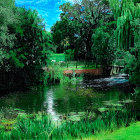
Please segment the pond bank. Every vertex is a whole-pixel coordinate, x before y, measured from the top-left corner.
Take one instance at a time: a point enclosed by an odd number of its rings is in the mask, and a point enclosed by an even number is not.
[[[121,127],[120,129],[116,130],[115,131],[111,133],[112,132],[108,132],[102,133],[96,136],[92,136],[85,138],[82,139],[85,140],[139,140],[140,138],[140,122],[136,122],[136,123],[129,124],[131,125],[128,127]]]
[[[116,131],[120,130],[120,127],[124,126],[124,129],[128,129],[125,127],[128,126],[135,122],[135,117],[130,119],[132,120],[130,122],[128,115],[128,114],[122,112],[123,114],[118,115],[114,112],[106,113],[101,117],[94,120],[92,117],[85,116],[87,117],[78,121],[74,120],[73,121],[67,120],[64,119],[58,122],[54,122],[49,115],[48,115],[44,112],[29,114],[27,114],[23,112],[19,112],[17,117],[12,120],[6,119],[2,119],[0,122],[0,139],[5,140],[10,139],[8,140],[17,139],[35,139],[33,138],[39,139],[43,139],[45,138],[46,140],[53,139],[60,139],[64,140],[67,139],[71,139],[73,140],[79,138],[79,139],[83,139],[86,137],[90,139],[93,138],[102,138],[101,140],[103,140],[103,137],[103,136],[108,137],[108,134],[110,137],[111,132],[116,133]],[[127,132],[132,133],[133,133],[132,129],[131,129]],[[137,128],[136,130],[136,134],[138,132]],[[15,110],[18,111],[20,110]],[[133,140],[135,139],[130,139]],[[129,119],[129,123],[128,122]]]

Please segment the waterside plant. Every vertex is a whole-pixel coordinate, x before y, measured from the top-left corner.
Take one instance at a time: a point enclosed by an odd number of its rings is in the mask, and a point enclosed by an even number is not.
[[[99,134],[100,133],[108,131],[112,132],[122,126],[129,126],[130,123],[135,121],[135,114],[127,110],[128,111],[123,111],[119,110],[121,111],[110,111],[104,112],[95,119],[96,118],[87,117],[87,116],[78,121],[69,120],[65,120],[63,119],[58,121],[54,121],[49,115],[43,112],[37,114],[33,114],[19,113],[17,117],[18,118],[16,118],[12,120],[4,120],[4,119],[0,121],[0,139],[4,140],[21,139],[57,139],[61,140],[66,139],[73,139],[86,137],[91,136],[95,136]]]

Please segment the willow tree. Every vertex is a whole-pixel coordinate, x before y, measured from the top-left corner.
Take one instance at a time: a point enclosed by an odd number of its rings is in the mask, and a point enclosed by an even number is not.
[[[125,72],[129,74],[130,75],[130,79],[134,84],[139,86],[140,84],[140,43],[139,37],[140,35],[140,1],[138,0],[109,0],[115,18],[117,22],[116,36],[117,40],[117,45],[120,50],[121,48],[121,52],[124,52],[122,57],[125,63]]]
[[[119,48],[123,48],[125,50],[129,50],[135,46],[135,42],[138,40],[138,36],[140,27],[140,3],[136,0],[109,0],[110,4],[111,7],[115,18],[117,22],[117,27],[116,31],[117,39],[117,44]]]

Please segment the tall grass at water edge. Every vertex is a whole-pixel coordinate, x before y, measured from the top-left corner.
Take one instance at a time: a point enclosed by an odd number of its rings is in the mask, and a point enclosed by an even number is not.
[[[84,118],[79,121],[62,120],[61,122],[54,122],[48,115],[43,113],[42,114],[38,114],[32,115],[34,114],[26,115],[19,115],[21,116],[16,118],[16,122],[11,130],[6,130],[6,128],[1,128],[0,131],[0,140],[6,140],[33,139],[49,139],[58,140],[69,139],[80,138],[84,137],[98,134],[102,132],[111,131],[115,131],[113,130],[117,129],[122,126],[127,126],[133,121],[135,121],[135,115],[130,112],[126,111],[125,112],[119,111],[111,111],[109,112],[104,112],[102,115],[95,119],[96,118],[90,118],[85,116]]]

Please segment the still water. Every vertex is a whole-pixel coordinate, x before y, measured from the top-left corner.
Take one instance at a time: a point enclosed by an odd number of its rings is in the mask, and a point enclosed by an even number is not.
[[[44,111],[53,116],[54,119],[58,119],[61,115],[74,113],[91,111],[96,112],[100,112],[104,110],[104,108],[113,108],[111,107],[122,109],[127,105],[130,104],[131,107],[138,106],[138,102],[133,95],[133,88],[129,83],[127,78],[121,75],[117,75],[119,76],[111,77],[94,79],[82,79],[84,80],[73,79],[73,82],[69,83],[62,84],[43,87],[35,87],[31,90],[23,93],[22,92],[18,93],[11,93],[7,95],[0,98],[0,107],[10,107],[17,108],[23,110],[27,112],[38,112],[43,110]]]

